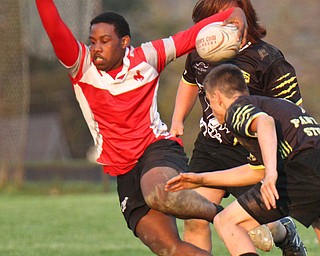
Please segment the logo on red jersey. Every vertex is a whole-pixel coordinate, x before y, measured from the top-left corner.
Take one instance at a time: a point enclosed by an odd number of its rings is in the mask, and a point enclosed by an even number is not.
[[[136,73],[136,75],[134,75],[134,79],[137,81],[143,81],[144,77],[144,76],[141,75],[140,70],[137,70]]]

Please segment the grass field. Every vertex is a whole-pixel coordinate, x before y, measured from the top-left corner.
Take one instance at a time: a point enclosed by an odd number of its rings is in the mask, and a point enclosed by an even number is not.
[[[47,188],[46,193],[43,187],[40,194],[35,193],[35,189],[28,189],[21,192],[15,192],[1,191],[0,196],[0,256],[88,256],[106,256],[144,256],[153,255],[127,228],[119,208],[116,193],[112,192],[107,194],[100,193],[98,189],[74,189],[75,194],[60,187],[54,190]],[[312,229],[307,229],[298,224],[298,228],[302,238],[308,249],[308,256],[320,255],[320,249],[315,239],[315,235]],[[225,256],[229,255],[221,242],[213,231],[214,255]],[[281,251],[275,248],[269,253],[261,253],[261,255],[281,255]],[[181,230],[182,222],[177,221]]]

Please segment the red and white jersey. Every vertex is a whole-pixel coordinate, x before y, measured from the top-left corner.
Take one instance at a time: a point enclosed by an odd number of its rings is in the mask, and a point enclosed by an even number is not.
[[[107,73],[97,69],[91,61],[89,48],[82,44],[80,57],[74,66],[70,70],[71,79],[74,87],[75,94],[94,140],[98,153],[98,157],[97,162],[105,166],[105,171],[111,175],[118,175],[123,174],[129,171],[143,153],[147,146],[159,139],[166,138],[176,139],[167,132],[167,126],[161,121],[160,116],[157,110],[157,93],[159,76],[164,67],[170,62],[176,58],[175,51],[175,45],[172,38],[162,40],[162,44],[145,43],[141,47],[135,48],[131,47],[126,49],[126,54],[123,60],[124,65],[121,70],[114,79]],[[158,48],[154,47],[158,44]]]
[[[126,53],[123,62],[122,70],[117,73],[115,79],[106,72],[97,69],[91,61],[89,47],[81,43],[79,58],[74,66],[69,69],[76,96],[94,140],[98,154],[97,162],[103,165],[105,172],[113,176],[120,175],[130,171],[148,146],[159,139],[173,139],[182,144],[181,140],[168,134],[167,125],[161,121],[157,108],[157,92],[159,84],[159,77],[165,66],[178,57],[195,48],[195,40],[186,40],[187,37],[195,37],[198,29],[190,30],[181,32],[175,36],[146,43],[136,48],[131,47],[126,49]]]
[[[159,76],[167,64],[176,58],[189,52],[195,48],[195,42],[198,32],[207,24],[227,19],[233,11],[232,8],[203,20],[186,30],[182,31],[171,37],[146,43],[137,48],[127,47],[122,68],[115,76],[97,69],[91,60],[89,47],[77,41],[70,30],[62,20],[52,0],[42,1],[36,0],[37,6],[42,23],[51,41],[56,54],[59,59],[68,69],[77,99],[94,140],[98,154],[97,162],[103,165],[106,173],[115,176],[124,174],[131,170],[145,150],[150,144],[160,139],[173,139],[182,143],[180,139],[171,136],[167,131],[167,127],[161,120],[157,108],[157,95]]]

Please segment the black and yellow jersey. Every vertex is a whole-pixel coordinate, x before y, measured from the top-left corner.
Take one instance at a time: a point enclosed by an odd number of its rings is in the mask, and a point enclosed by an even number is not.
[[[259,116],[266,114],[273,117],[275,121],[278,143],[278,158],[283,161],[294,158],[298,154],[303,151],[309,149],[320,148],[320,127],[316,120],[311,116],[302,108],[289,101],[282,99],[276,99],[268,97],[258,96],[241,96],[228,108],[225,119],[227,126],[231,132],[238,140],[250,153],[251,158],[249,159],[252,165],[259,165],[263,164],[261,153],[256,133],[254,133],[250,130],[250,126],[253,120]]]
[[[235,58],[223,63],[230,63],[239,67],[242,71],[251,95],[256,95],[267,96],[274,98],[283,98],[291,101],[298,105],[302,103],[301,95],[294,67],[288,63],[279,49],[261,40],[252,44],[248,43]],[[224,125],[220,125],[214,117],[203,89],[203,82],[206,75],[215,67],[219,65],[215,63],[209,63],[200,58],[196,51],[192,51],[187,57],[185,68],[182,79],[188,84],[198,86],[199,90],[199,97],[203,111],[203,116],[200,122],[201,129],[206,137],[215,139],[222,143],[234,143],[233,138],[228,130]]]

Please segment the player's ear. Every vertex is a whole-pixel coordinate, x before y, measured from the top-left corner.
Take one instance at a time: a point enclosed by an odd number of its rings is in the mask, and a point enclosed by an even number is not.
[[[122,37],[122,48],[125,48],[129,46],[131,41],[131,39],[129,35],[125,35],[127,36]]]
[[[217,100],[218,105],[221,106],[222,106],[223,102],[223,97],[220,91],[218,89],[215,93],[216,95],[215,96]]]

